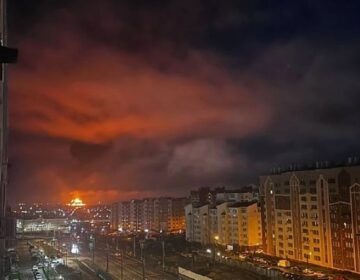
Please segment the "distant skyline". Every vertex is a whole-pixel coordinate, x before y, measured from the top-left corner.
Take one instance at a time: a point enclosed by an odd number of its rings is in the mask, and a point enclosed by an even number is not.
[[[19,48],[18,64],[9,66],[10,132],[10,161],[8,197],[11,203],[21,201],[66,202],[77,196],[89,203],[166,195],[185,195],[192,189],[203,186],[257,184],[259,175],[268,173],[272,167],[328,160],[336,161],[360,155],[359,137],[360,105],[360,38],[359,1],[277,1],[270,4],[252,0],[238,1],[163,1],[82,1],[78,0],[50,1],[11,0],[9,4],[9,45]]]

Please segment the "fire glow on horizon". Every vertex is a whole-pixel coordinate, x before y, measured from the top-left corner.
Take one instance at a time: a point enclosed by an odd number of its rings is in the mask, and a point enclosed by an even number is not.
[[[81,207],[87,205],[79,198],[76,198],[72,199],[68,205],[70,206],[77,207]]]

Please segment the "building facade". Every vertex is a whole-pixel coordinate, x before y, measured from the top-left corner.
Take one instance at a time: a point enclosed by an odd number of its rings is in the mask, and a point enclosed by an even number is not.
[[[117,230],[119,218],[119,203],[113,203],[111,206],[110,224],[110,227]]]
[[[207,204],[199,205],[190,204],[185,207],[186,227],[186,239],[191,242],[197,242],[202,244],[231,245],[240,249],[245,249],[254,248],[260,246],[262,241],[261,232],[261,216],[257,201],[245,201],[243,202],[225,202],[214,205]]]
[[[254,185],[250,185],[237,189],[227,189],[224,187],[219,187],[212,189],[209,187],[203,187],[196,190],[191,191],[189,199],[191,204],[214,204],[219,202],[234,201],[238,202],[245,201],[252,201],[258,199],[258,188]]]
[[[160,198],[151,198],[140,200],[136,200],[114,203],[112,208],[111,219],[111,225],[113,230],[127,231],[130,232],[143,231],[166,232],[180,232],[185,230],[185,226],[184,207],[186,203],[186,198],[176,198],[162,197]]]
[[[269,254],[283,258],[287,258],[312,263],[318,265],[350,270],[359,271],[359,227],[360,215],[359,202],[360,196],[359,192],[360,166],[345,166],[330,167],[327,163],[312,169],[302,170],[290,170],[260,177],[260,196],[262,223],[263,249]]]

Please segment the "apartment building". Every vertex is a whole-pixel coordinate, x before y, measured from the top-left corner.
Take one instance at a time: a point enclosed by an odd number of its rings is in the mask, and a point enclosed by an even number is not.
[[[143,202],[142,212],[143,222],[143,230],[154,229],[155,227],[154,210],[155,212],[154,205],[154,199],[152,198],[148,198],[150,199],[144,199]]]
[[[185,226],[184,207],[186,203],[186,198],[163,198],[151,198],[140,200],[134,200],[122,202],[112,203],[111,223],[112,230],[130,231],[132,232],[141,231],[170,232],[185,231]]]
[[[211,235],[209,229],[209,211],[210,205],[208,204],[193,206],[193,204],[185,205],[186,233],[186,238],[188,241],[201,243],[202,244],[207,244],[211,243]]]
[[[130,203],[130,228],[129,226],[130,231],[139,231],[144,230],[143,223],[144,218],[143,214],[143,201],[141,200],[131,200]]]
[[[243,192],[242,190],[227,190],[216,194],[216,198],[215,201],[218,202],[232,201],[237,202],[253,201],[258,199],[257,193],[250,191]]]
[[[131,230],[130,215],[130,202],[128,201],[124,202],[121,202],[117,203],[118,207],[118,219],[116,225],[116,226],[112,229],[117,230],[117,229],[123,231],[127,230]]]
[[[238,189],[227,189],[224,187],[219,187],[212,189],[209,187],[204,187],[197,189],[199,190],[194,190],[190,192],[190,198],[189,196],[190,203],[197,204],[206,204],[204,203],[214,204],[219,202],[234,201],[239,201],[237,202],[246,201],[252,201],[258,199],[258,191],[256,185],[249,185]]]
[[[199,205],[190,204],[185,207],[186,227],[186,237],[188,241],[197,242],[205,244],[231,245],[239,249],[244,249],[253,248],[258,246],[262,243],[260,213],[257,201],[246,201],[242,202],[225,202],[214,205],[207,204]]]
[[[169,198],[158,198],[154,200],[154,214],[155,212],[154,219],[154,230],[159,232],[166,231],[167,231],[168,228],[171,221],[170,222],[171,216],[171,199]]]
[[[119,217],[118,203],[113,203],[111,206],[110,224],[110,227],[113,229],[117,230],[118,223]]]
[[[176,199],[172,199],[171,208],[171,216],[169,228],[169,231],[174,232],[183,232],[185,229],[185,215],[184,208],[187,202],[187,198],[174,198]]]
[[[314,168],[297,170],[293,167],[285,171],[278,170],[273,174],[260,177],[260,196],[262,223],[263,248],[268,253],[280,257],[298,260],[324,266],[356,271],[360,272],[359,259],[360,254],[359,247],[360,195],[359,190],[360,166],[351,164],[340,166],[331,166],[327,163],[317,163]]]

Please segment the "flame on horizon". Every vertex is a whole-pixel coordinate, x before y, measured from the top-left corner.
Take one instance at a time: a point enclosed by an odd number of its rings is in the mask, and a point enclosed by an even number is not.
[[[80,207],[85,206],[85,202],[84,204],[83,201],[79,198],[75,198],[73,199],[72,199],[68,205],[71,206],[76,207]]]

